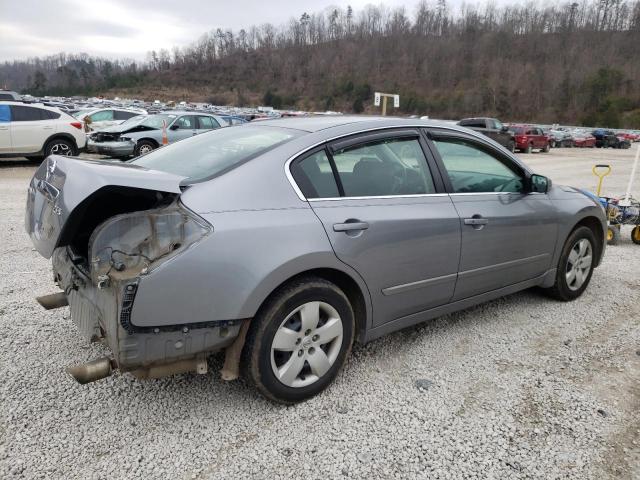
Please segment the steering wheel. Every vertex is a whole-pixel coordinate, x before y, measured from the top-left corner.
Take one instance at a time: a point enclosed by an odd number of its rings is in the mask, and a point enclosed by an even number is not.
[[[514,192],[515,194],[514,190],[506,190],[507,186],[511,186],[511,185],[515,186],[517,183],[523,181],[519,178],[515,177],[504,183],[498,186],[494,191],[499,192]]]
[[[396,163],[390,163],[393,170],[393,178],[392,193],[397,194],[402,193],[401,190],[407,183],[407,169],[401,165]]]

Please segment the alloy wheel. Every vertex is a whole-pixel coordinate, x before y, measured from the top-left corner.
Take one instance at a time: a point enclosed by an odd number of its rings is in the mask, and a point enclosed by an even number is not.
[[[591,243],[587,239],[583,238],[575,243],[570,252],[568,257],[566,269],[566,280],[568,288],[573,291],[579,290],[588,277],[591,269],[593,260]]]
[[[51,148],[51,154],[59,155],[64,156],[72,156],[73,152],[69,145],[65,143],[55,143]]]
[[[335,362],[341,350],[343,337],[343,327],[342,320],[336,309],[326,302],[318,301],[311,301],[303,304],[291,312],[280,325],[272,341],[271,348],[271,365],[273,373],[280,382],[289,387],[298,388],[313,384],[326,374]]]
[[[143,155],[148,153],[152,151],[152,148],[148,145],[142,145],[139,150],[140,154]]]

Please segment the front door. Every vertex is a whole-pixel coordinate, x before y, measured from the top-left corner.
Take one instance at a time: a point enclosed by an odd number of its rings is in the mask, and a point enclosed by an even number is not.
[[[319,150],[293,164],[293,174],[323,225],[338,258],[355,269],[366,282],[372,297],[374,326],[414,313],[447,303],[454,293],[460,247],[460,229],[459,220],[451,199],[444,193],[441,179],[432,173],[436,171],[435,163],[429,164],[422,149],[427,147],[417,130],[403,130],[385,133],[367,134]]]
[[[173,143],[180,140],[194,136],[198,133],[197,126],[197,117],[193,115],[184,115],[177,118],[171,125],[167,132],[169,143]]]
[[[458,300],[535,278],[550,270],[557,236],[557,221],[555,209],[545,193],[524,193],[525,171],[516,162],[491,146],[467,136],[433,132],[434,137],[433,144],[439,156],[442,168],[446,173],[452,200],[460,217],[462,237],[461,254],[458,279],[453,300]]]

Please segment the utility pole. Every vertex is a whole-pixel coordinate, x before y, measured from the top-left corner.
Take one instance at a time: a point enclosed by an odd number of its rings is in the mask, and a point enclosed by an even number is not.
[[[399,108],[399,94],[391,94],[378,92],[374,92],[374,106],[380,106],[382,102],[382,116],[386,116],[387,106],[387,98],[393,98],[394,104],[394,108]]]

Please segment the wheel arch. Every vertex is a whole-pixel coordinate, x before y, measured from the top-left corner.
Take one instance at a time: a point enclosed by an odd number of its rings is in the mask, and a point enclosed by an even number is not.
[[[353,309],[356,329],[356,340],[361,342],[364,340],[367,328],[370,322],[371,314],[371,306],[369,293],[362,281],[355,280],[354,276],[342,270],[330,267],[320,267],[305,270],[289,277],[282,281],[265,296],[260,305],[256,311],[256,315],[274,294],[288,284],[306,276],[318,277],[333,283],[341,289],[347,297]]]
[[[43,144],[42,151],[44,153],[48,145],[53,141],[57,139],[63,139],[71,142],[75,150],[74,155],[77,155],[78,150],[78,146],[75,138],[71,134],[64,132],[56,132],[48,137]]]
[[[597,242],[596,246],[597,252],[596,256],[597,260],[596,267],[600,264],[604,252],[605,238],[605,233],[601,221],[597,217],[589,215],[584,217],[577,222],[570,231],[569,235],[578,228],[584,226],[588,228],[593,232]]]
[[[143,137],[136,140],[136,144],[143,141],[147,141],[155,145],[155,148],[157,148],[160,146],[159,142],[151,137]]]

